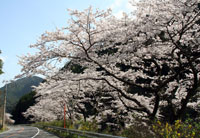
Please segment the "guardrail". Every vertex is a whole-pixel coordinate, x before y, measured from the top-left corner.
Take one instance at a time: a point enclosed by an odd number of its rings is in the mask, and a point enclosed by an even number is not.
[[[43,128],[47,128],[55,130],[62,131],[66,132],[70,134],[74,134],[78,136],[78,137],[79,138],[79,136],[83,136],[89,138],[125,138],[127,137],[116,136],[105,134],[93,132],[87,131],[83,131],[72,129],[60,128],[62,127],[48,126],[42,125]]]

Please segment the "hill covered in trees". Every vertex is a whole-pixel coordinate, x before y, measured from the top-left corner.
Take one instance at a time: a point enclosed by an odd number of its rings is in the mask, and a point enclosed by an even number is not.
[[[35,77],[27,77],[20,79],[17,80],[13,82],[8,84],[7,89],[7,112],[11,113],[14,108],[21,97],[28,93],[30,93],[32,90],[32,86],[38,86],[40,82],[44,81],[43,80],[42,78],[34,76]],[[4,87],[0,88],[0,91],[4,91],[6,87],[5,85]]]
[[[24,112],[31,106],[33,106],[35,103],[35,99],[38,97],[35,97],[36,92],[32,91],[33,92],[28,93],[21,97],[17,104],[16,105],[16,106],[12,112],[13,117],[12,118],[14,119],[16,124],[20,124],[20,123],[22,124],[23,122],[23,124],[31,122],[28,120],[30,120],[29,118],[25,118],[22,114]]]

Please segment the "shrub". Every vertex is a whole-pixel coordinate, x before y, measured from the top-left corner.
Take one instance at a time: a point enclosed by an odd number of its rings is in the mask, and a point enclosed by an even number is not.
[[[153,126],[153,129],[156,134],[161,137],[166,138],[200,138],[200,122],[196,122],[191,119],[188,119],[184,122],[183,122],[180,120],[176,120],[174,124],[169,124],[166,122],[167,123],[162,123],[159,121],[155,122]]]
[[[151,129],[150,131],[149,127],[141,125],[132,125],[132,126],[126,129],[124,129],[123,133],[122,131],[122,136],[124,136],[130,138],[155,138],[155,136],[152,132],[151,134]]]

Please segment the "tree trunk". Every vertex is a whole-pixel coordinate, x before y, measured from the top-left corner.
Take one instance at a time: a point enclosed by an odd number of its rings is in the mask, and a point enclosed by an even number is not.
[[[157,91],[155,94],[155,103],[153,111],[151,115],[150,114],[150,119],[153,120],[154,120],[159,107],[160,97]]]

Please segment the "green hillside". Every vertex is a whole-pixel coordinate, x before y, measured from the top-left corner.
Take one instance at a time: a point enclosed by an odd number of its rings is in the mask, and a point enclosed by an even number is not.
[[[15,107],[20,98],[26,94],[31,92],[32,90],[32,86],[38,86],[40,82],[44,81],[43,80],[42,78],[34,76],[35,77],[29,77],[23,78],[8,84],[7,87],[7,112],[11,113],[12,111]],[[0,91],[1,91],[5,90],[5,86],[1,88],[0,87]]]

